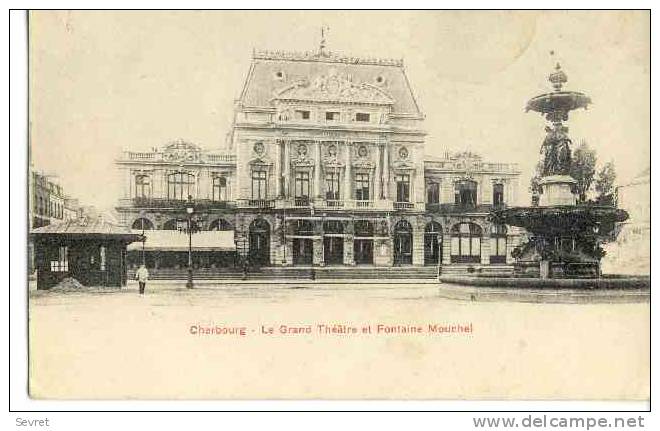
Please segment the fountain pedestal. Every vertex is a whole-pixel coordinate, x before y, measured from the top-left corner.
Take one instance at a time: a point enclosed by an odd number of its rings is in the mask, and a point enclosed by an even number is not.
[[[542,177],[539,183],[543,192],[539,197],[539,206],[543,207],[556,206],[572,206],[576,205],[577,201],[574,191],[577,181],[568,175],[554,175]]]

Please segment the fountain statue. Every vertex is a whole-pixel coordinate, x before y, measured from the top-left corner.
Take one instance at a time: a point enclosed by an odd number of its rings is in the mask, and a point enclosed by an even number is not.
[[[539,184],[541,192],[537,206],[508,208],[493,211],[490,216],[493,222],[522,227],[527,231],[528,240],[516,248],[512,254],[517,259],[514,268],[518,275],[537,275],[542,278],[600,277],[600,260],[605,253],[599,244],[610,236],[616,223],[624,221],[629,217],[626,212],[611,206],[577,203],[576,188],[577,181],[570,176],[572,163],[571,140],[568,136],[568,128],[564,124],[572,110],[582,108],[586,109],[591,102],[590,98],[580,92],[563,90],[563,86],[569,80],[558,63],[554,72],[550,74],[549,79],[555,91],[537,96],[528,101],[525,111],[534,111],[543,114],[550,124],[545,129],[546,135],[541,146],[542,160],[542,170]]]

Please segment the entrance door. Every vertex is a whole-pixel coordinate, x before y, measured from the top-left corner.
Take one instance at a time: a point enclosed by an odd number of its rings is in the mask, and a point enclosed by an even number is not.
[[[336,264],[343,264],[343,238],[339,237],[324,237],[324,258],[325,264],[329,265]]]
[[[373,240],[363,239],[354,240],[354,258],[356,264],[373,264]]]
[[[257,219],[251,224],[249,234],[249,258],[252,263],[259,266],[265,265],[269,265],[270,261],[270,226],[264,219]]]
[[[412,235],[408,233],[397,233],[394,237],[394,265],[401,265],[412,264]]]
[[[309,239],[293,238],[293,261],[294,265],[312,265],[313,247],[313,240]]]
[[[439,235],[435,233],[426,233],[424,237],[424,250],[425,264],[429,265],[433,265],[438,264],[440,260],[441,250],[441,244],[439,240]]]
[[[412,264],[412,226],[406,220],[401,220],[395,225],[394,232],[394,265],[403,265]]]

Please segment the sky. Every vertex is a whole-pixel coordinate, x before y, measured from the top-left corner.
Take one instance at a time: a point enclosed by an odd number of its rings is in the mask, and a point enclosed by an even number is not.
[[[108,12],[104,11],[38,11],[30,14],[30,114],[31,158],[34,168],[55,176],[68,194],[101,209],[113,208],[121,194],[121,178],[115,162],[123,150],[141,151],[164,145],[180,137],[209,149],[222,149],[231,124],[234,102],[239,96],[250,65],[253,49],[309,51],[318,49],[321,25],[328,25],[327,50],[359,57],[402,58],[417,101],[426,117],[426,152],[430,155],[467,150],[481,154],[486,161],[518,163],[521,171],[519,204],[529,203],[526,186],[537,161],[544,132],[544,119],[537,113],[523,111],[527,100],[552,89],[546,78],[559,60],[569,79],[566,89],[585,92],[594,101],[587,111],[572,112],[568,124],[573,142],[587,141],[597,152],[600,163],[614,161],[620,183],[627,182],[650,165],[650,20],[648,12],[439,11],[435,12],[368,11],[177,11]]]

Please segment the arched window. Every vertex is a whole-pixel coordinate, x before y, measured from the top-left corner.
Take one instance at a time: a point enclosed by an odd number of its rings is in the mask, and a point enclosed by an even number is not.
[[[194,190],[195,178],[192,174],[183,172],[176,172],[168,175],[168,199],[173,200],[187,200],[188,196],[192,196]]]
[[[482,230],[478,224],[464,222],[454,225],[451,230],[451,263],[480,263]]]
[[[147,175],[135,175],[135,198],[149,198],[151,195],[151,186],[150,177]]]
[[[214,201],[227,201],[227,181],[226,177],[222,176],[215,176],[212,181],[212,197]]]
[[[217,219],[212,222],[209,226],[209,230],[214,231],[229,231],[233,230],[232,224],[223,219]]]
[[[507,229],[505,225],[491,225],[490,244],[490,263],[506,263],[507,243]]]
[[[133,223],[131,227],[134,230],[150,230],[154,229],[153,223],[148,219],[143,217],[139,218],[137,218]]]

